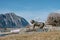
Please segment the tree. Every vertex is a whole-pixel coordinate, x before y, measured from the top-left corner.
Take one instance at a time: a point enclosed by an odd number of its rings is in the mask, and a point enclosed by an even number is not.
[[[60,26],[60,13],[52,13],[50,14],[49,14],[47,19],[46,24],[54,26]]]

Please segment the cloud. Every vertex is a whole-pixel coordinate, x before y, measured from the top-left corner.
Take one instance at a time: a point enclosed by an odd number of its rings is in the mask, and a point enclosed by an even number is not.
[[[60,10],[56,10],[56,11],[53,12],[55,13],[60,13]]]
[[[5,13],[14,12],[15,14],[25,18],[28,22],[29,21],[33,19],[39,21],[41,21],[45,19],[46,15],[45,13],[49,13],[48,12],[36,11],[28,11],[22,10],[24,11],[18,11],[10,9],[2,9],[1,11],[0,9],[0,13],[4,13],[3,14]],[[45,17],[44,18],[44,16],[45,16]]]
[[[8,13],[11,12],[15,12],[11,9],[6,9],[2,8],[4,9],[0,9],[0,14]]]
[[[31,19],[33,19],[37,21],[45,21],[46,20],[49,13],[50,13],[55,11],[57,10],[48,10],[49,11],[45,10],[46,11],[42,10],[33,11],[25,10],[19,10],[7,9],[0,9],[0,14],[3,13],[4,14],[5,13],[14,12],[15,14],[24,18],[28,21],[30,22]],[[60,10],[58,10],[56,11],[59,11],[60,11]]]

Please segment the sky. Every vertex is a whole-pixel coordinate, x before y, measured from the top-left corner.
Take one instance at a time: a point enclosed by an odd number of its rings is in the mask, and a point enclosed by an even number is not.
[[[4,13],[14,12],[15,14],[24,18],[28,21],[30,21],[32,19],[39,21],[46,21],[47,18],[49,14],[56,11],[56,12],[60,12],[60,0],[0,0],[0,14],[6,14]]]

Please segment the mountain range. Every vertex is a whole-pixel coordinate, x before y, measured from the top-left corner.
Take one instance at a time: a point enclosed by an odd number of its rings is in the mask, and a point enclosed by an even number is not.
[[[20,16],[18,16],[14,13],[6,13],[4,14],[0,14],[0,28],[17,28],[26,27],[26,26],[30,24],[28,23],[27,20]]]

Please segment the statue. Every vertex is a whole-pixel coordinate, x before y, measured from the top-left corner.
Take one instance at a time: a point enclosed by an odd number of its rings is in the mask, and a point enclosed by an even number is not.
[[[33,30],[35,30],[35,27],[39,27],[40,29],[44,29],[42,28],[46,25],[42,22],[38,22],[34,20],[29,21],[31,22],[32,25],[33,23]]]

